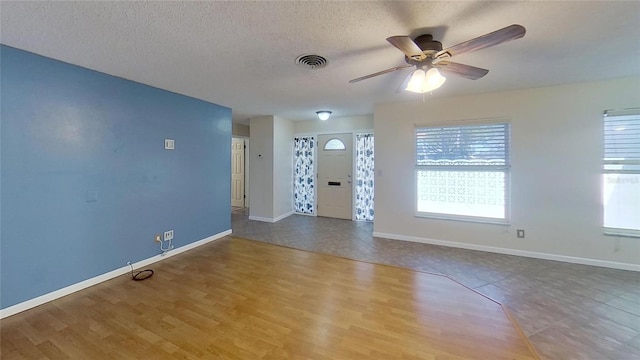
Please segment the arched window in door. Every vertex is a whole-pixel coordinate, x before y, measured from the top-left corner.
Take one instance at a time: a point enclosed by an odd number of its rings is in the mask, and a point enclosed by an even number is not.
[[[345,150],[346,148],[345,144],[340,140],[336,138],[332,138],[326,142],[323,148],[323,150]]]

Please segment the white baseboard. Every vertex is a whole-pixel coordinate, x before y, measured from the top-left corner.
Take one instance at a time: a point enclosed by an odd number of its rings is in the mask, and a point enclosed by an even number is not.
[[[0,319],[7,317],[43,304],[65,296],[119,276],[129,273],[131,269],[128,265],[117,269],[54,291],[0,310]],[[179,254],[189,250],[219,239],[232,233],[231,229],[222,232],[169,251],[140,261],[132,264],[134,269],[138,269]]]
[[[263,222],[274,223],[279,221],[294,214],[295,213],[293,210],[275,218],[269,218],[254,216],[249,216],[249,220],[259,221]]]
[[[292,210],[288,212],[275,218],[274,221],[275,222],[277,222],[294,214],[295,212]]]
[[[251,216],[251,215],[248,217],[249,219],[250,220],[265,222],[272,223],[274,222],[274,219],[270,218],[261,217],[255,216]]]
[[[313,217],[317,217],[317,214],[315,213],[310,213],[312,214],[307,213],[295,212],[294,210],[294,214],[296,215],[307,216]]]
[[[587,265],[640,272],[640,265],[636,264],[625,263],[585,258],[521,250],[488,246],[475,244],[432,239],[410,236],[377,232],[373,232],[373,236],[388,239],[415,242],[450,247],[481,251],[540,259],[557,261]]]

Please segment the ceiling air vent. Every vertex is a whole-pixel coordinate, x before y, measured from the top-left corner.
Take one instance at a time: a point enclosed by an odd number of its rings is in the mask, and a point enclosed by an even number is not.
[[[302,67],[313,69],[317,69],[324,68],[327,64],[327,59],[319,55],[310,54],[308,55],[302,55],[296,58],[296,64]]]

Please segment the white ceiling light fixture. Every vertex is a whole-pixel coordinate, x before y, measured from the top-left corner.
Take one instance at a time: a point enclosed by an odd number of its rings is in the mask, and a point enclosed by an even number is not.
[[[330,115],[331,117],[332,112],[327,110],[320,110],[322,111],[317,111],[316,113],[319,119],[324,121],[325,120],[329,119]]]
[[[432,68],[425,72],[424,70],[419,68],[413,72],[407,85],[405,90],[412,92],[419,93],[424,93],[432,91],[438,88],[443,85],[446,80],[446,78],[440,74],[437,68]]]

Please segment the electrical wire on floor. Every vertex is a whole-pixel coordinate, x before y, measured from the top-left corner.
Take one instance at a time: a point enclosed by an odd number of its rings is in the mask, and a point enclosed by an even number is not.
[[[160,242],[160,248],[162,252],[161,256],[163,256],[169,251],[173,249],[172,240],[173,239],[170,239],[165,241],[168,241],[168,245],[166,249],[165,247],[164,249],[163,244],[165,242],[161,241]]]
[[[133,266],[129,261],[128,264],[130,266],[131,270],[130,275],[131,273],[132,280],[136,281],[140,281],[145,280],[153,276],[154,272],[154,271],[150,269],[142,270],[134,272]]]

